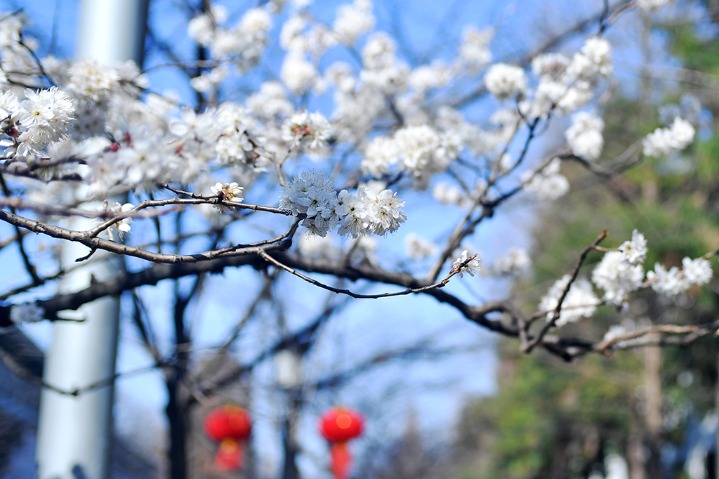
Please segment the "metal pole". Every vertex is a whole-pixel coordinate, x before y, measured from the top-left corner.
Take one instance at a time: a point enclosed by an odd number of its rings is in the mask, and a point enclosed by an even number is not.
[[[39,479],[104,479],[110,476],[109,466],[112,426],[113,386],[109,385],[77,396],[62,395],[44,388],[41,398],[37,453]],[[50,384],[70,391],[114,376],[119,322],[119,300],[115,298],[102,298],[82,307],[77,313],[85,322],[78,324],[57,322],[54,326],[51,345],[46,355],[45,380]],[[81,0],[80,5],[76,58],[93,58],[102,64],[111,64],[132,59],[141,65],[149,0]],[[123,267],[120,258],[96,253],[92,263],[69,274],[62,282],[60,289],[64,292],[82,289],[88,286],[91,281],[108,279]],[[63,265],[75,264],[74,260],[87,254],[88,249],[73,242],[65,246],[62,255]],[[79,229],[88,226],[77,220],[72,226]]]

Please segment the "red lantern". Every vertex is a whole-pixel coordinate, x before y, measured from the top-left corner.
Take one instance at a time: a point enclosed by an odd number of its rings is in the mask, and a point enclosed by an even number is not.
[[[249,416],[245,409],[236,405],[225,405],[211,411],[205,418],[204,427],[206,434],[211,438],[220,443],[215,457],[215,465],[222,470],[235,470],[242,468],[243,457],[242,444],[250,435],[252,424]]]
[[[349,476],[349,470],[351,462],[351,456],[347,442],[361,435],[363,431],[364,423],[363,417],[357,412],[341,407],[335,407],[326,412],[321,418],[320,427],[320,431],[322,435],[330,444],[331,461],[331,469],[336,479],[347,479]]]

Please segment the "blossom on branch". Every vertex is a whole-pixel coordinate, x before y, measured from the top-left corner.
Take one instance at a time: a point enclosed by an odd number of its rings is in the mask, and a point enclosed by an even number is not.
[[[567,70],[579,80],[585,80],[591,82],[596,82],[600,79],[609,76],[613,71],[613,67],[611,55],[611,46],[606,39],[598,37],[590,37],[585,43],[579,53],[575,54]]]
[[[689,146],[694,139],[695,131],[694,127],[687,121],[681,118],[676,117],[668,128],[658,128],[644,139],[643,144],[643,153],[647,156],[665,156],[673,152],[680,151]]]
[[[470,254],[465,248],[461,253],[454,261],[451,273],[456,273],[462,279],[464,272],[472,276],[473,276],[481,270],[481,262],[478,254]]]
[[[555,322],[555,326],[562,326],[571,322],[575,322],[584,317],[591,317],[594,313],[599,302],[592,289],[591,283],[582,277],[573,282],[562,303],[560,315]],[[559,301],[571,279],[571,275],[566,275],[555,282],[547,293],[540,301],[539,308],[542,311],[546,311],[546,317],[549,322],[554,319],[555,311],[559,304]]]
[[[4,132],[16,140],[16,146],[6,149],[5,156],[13,156],[24,160],[35,155],[41,155],[43,149],[67,135],[74,119],[75,108],[71,99],[65,92],[56,87],[45,90],[25,90],[25,100],[19,100],[13,93],[5,92],[0,100],[0,114],[3,114],[2,123]]]
[[[289,142],[300,142],[307,145],[310,150],[317,150],[326,145],[327,140],[329,139],[331,127],[326,118],[321,114],[316,112],[312,113],[302,112],[294,115],[286,120],[283,126],[283,139]]]
[[[355,238],[371,234],[384,235],[395,232],[407,219],[403,209],[405,202],[401,200],[389,188],[378,191],[370,186],[360,186],[354,194],[344,190],[340,192],[338,198],[340,205],[339,210],[342,216],[339,232],[342,235],[350,235]]]
[[[361,35],[371,30],[375,23],[375,18],[372,12],[373,6],[371,0],[356,0],[351,4],[347,5],[343,5],[338,8],[337,16],[332,26],[333,32],[339,42],[348,45],[353,45]]]
[[[210,188],[211,193],[217,196],[222,201],[226,201],[240,203],[243,201],[242,192],[243,194],[243,188],[239,186],[237,182],[225,183],[218,182]]]
[[[340,218],[338,211],[340,204],[331,180],[327,179],[322,173],[316,170],[301,172],[301,175],[289,181],[282,191],[281,208],[289,209],[293,214],[305,216],[302,223],[312,233],[322,237],[326,236],[329,230],[334,228],[339,224]]]
[[[641,264],[634,264],[627,259],[627,255],[623,252],[616,251],[612,251],[605,254],[601,262],[597,265],[592,273],[592,280],[597,287],[605,291],[603,299],[609,303],[615,305],[622,305],[627,299],[628,294],[638,289],[642,286],[644,278],[644,271]]]
[[[565,176],[560,173],[561,160],[554,158],[542,169],[537,172],[525,172],[522,176],[522,180],[525,184],[526,190],[536,195],[539,199],[548,200],[554,200],[566,194],[569,190],[569,183]]]
[[[527,88],[527,79],[524,70],[517,66],[499,63],[492,66],[485,75],[485,84],[490,93],[500,100],[506,99],[518,96],[524,93]]]
[[[604,142],[602,134],[604,123],[602,119],[591,113],[585,112],[581,112],[574,115],[572,119],[572,125],[567,130],[565,135],[568,144],[574,154],[587,160],[592,161],[598,159],[601,154]]]
[[[642,264],[646,258],[647,252],[647,241],[643,234],[635,229],[632,234],[632,239],[623,243],[618,249],[624,255],[624,259],[633,265]]]
[[[655,264],[654,270],[647,273],[647,279],[653,290],[660,294],[672,297],[677,296],[687,291],[691,286],[707,284],[711,279],[713,273],[709,261],[703,258],[699,258],[693,259],[686,257],[682,259],[682,268],[674,266],[667,270],[662,264]]]

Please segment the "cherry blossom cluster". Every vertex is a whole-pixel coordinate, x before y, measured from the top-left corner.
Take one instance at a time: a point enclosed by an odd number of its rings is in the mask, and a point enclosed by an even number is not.
[[[342,189],[338,196],[338,200],[341,206],[341,211],[344,215],[338,232],[343,235],[348,234],[355,238],[371,234],[384,235],[395,232],[406,219],[404,208],[405,202],[399,199],[395,193],[388,189],[381,189],[382,187],[371,184],[366,186],[360,186],[354,194]]]
[[[609,77],[613,70],[610,43],[601,37],[592,37],[587,40],[581,50],[571,57],[560,53],[548,53],[537,56],[532,63],[532,71],[534,78],[530,79],[522,68],[518,66],[499,63],[489,68],[484,79],[487,89],[499,100],[518,99],[520,109],[526,116],[541,117],[553,111],[565,114],[576,110],[586,105],[593,99],[595,90],[600,81]],[[597,129],[594,124],[591,129]]]
[[[558,158],[554,158],[543,168],[534,172],[528,171],[523,173],[522,177],[527,191],[537,196],[537,198],[545,200],[554,200],[566,194],[569,190],[569,182],[566,177],[560,173],[561,162]]]
[[[554,323],[557,326],[562,326],[568,323],[576,321],[584,317],[591,317],[594,313],[599,302],[593,291],[591,283],[586,278],[579,278],[571,284],[571,286],[562,303],[562,308],[561,313]],[[563,294],[571,279],[571,275],[565,275],[555,282],[544,297],[540,300],[539,309],[542,311],[547,311],[547,320],[553,320],[555,311]]]
[[[350,235],[354,238],[371,234],[384,235],[396,231],[406,218],[403,208],[405,203],[396,196],[391,190],[376,188],[372,185],[361,185],[354,194],[345,189],[337,193],[333,186],[332,181],[316,170],[310,170],[293,179],[283,188],[280,206],[303,218],[301,224],[314,234],[323,237],[336,228],[341,235]]]
[[[283,139],[290,142],[300,142],[307,145],[310,150],[317,150],[326,145],[326,143],[330,136],[331,130],[330,125],[326,118],[321,114],[317,112],[312,113],[304,112],[300,112],[287,119],[283,126],[284,133]]]
[[[655,264],[654,269],[645,273],[643,265],[648,251],[646,237],[635,229],[630,240],[624,242],[615,250],[606,252],[602,259],[592,272],[590,281],[584,278],[578,278],[571,285],[562,304],[562,311],[555,325],[561,325],[591,316],[598,305],[604,303],[609,305],[620,306],[626,303],[630,294],[640,289],[649,287],[658,294],[672,298],[687,292],[690,287],[704,285],[710,281],[713,273],[709,261],[704,258],[683,258],[681,267],[674,266],[667,270],[662,264]],[[540,302],[540,310],[547,311],[548,321],[553,319],[555,310],[571,279],[569,275],[565,275],[553,285]],[[592,284],[605,292],[600,299],[595,293]]]
[[[3,141],[2,145],[6,147],[4,153],[5,158],[19,158],[31,160],[41,155],[44,149],[49,145],[63,138],[69,133],[71,124],[74,119],[75,108],[71,99],[65,92],[55,87],[45,90],[34,91],[29,89],[24,92],[24,99],[19,99],[13,92],[7,91],[0,95],[0,130],[8,139]]]
[[[587,112],[579,112],[572,117],[572,124],[565,133],[566,140],[568,145],[574,154],[590,161],[597,160],[600,156],[602,151],[604,140],[602,134],[604,123],[602,119],[591,113]]]
[[[425,185],[431,176],[444,170],[456,157],[460,148],[460,142],[457,136],[449,134],[439,134],[432,128],[426,125],[405,127],[399,130],[390,138],[384,137],[377,137],[368,145],[362,163],[362,170],[375,178],[379,178],[391,172],[395,167],[397,171],[406,171],[420,184]]]
[[[272,24],[272,19],[266,10],[259,8],[249,9],[236,24],[229,26],[224,25],[229,17],[225,8],[220,5],[214,5],[208,13],[202,14],[191,20],[188,25],[188,34],[201,45],[208,47],[214,58],[229,60],[206,72],[192,80],[192,85],[197,91],[209,92],[230,74],[227,65],[231,65],[240,72],[247,71],[258,63],[268,42],[268,34]]]
[[[665,156],[673,152],[680,151],[690,145],[694,138],[695,130],[691,123],[677,116],[669,127],[659,128],[647,136],[643,142],[643,151],[646,156]]]

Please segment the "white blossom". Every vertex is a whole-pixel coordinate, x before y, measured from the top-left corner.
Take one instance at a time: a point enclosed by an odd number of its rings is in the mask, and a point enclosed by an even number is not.
[[[494,33],[493,29],[486,29],[480,30],[473,26],[465,27],[463,34],[462,42],[459,48],[459,57],[464,64],[472,70],[475,70],[485,65],[491,61],[492,57],[491,53],[489,49],[489,45]]]
[[[444,65],[440,63],[434,63],[429,65],[422,65],[412,70],[408,80],[408,84],[413,90],[419,94],[423,94],[430,90],[444,86],[451,81],[452,77],[451,71]]]
[[[647,273],[647,280],[654,291],[661,295],[666,295],[671,297],[676,296],[684,292],[688,286],[685,278],[681,270],[675,266],[667,270],[663,265],[656,263],[654,270]]]
[[[125,217],[115,224],[116,227],[121,237],[125,235],[131,231],[132,217]],[[126,213],[133,210],[135,207],[132,203],[127,203],[120,205],[117,201],[113,209],[122,213]]]
[[[706,284],[710,281],[713,274],[709,261],[703,258],[692,259],[688,257],[682,258],[682,268],[674,266],[668,270],[662,265],[656,264],[654,270],[647,273],[647,280],[651,286],[657,293],[673,297],[685,292],[693,285],[702,285]]]
[[[604,142],[602,134],[604,123],[602,119],[591,113],[585,112],[579,112],[572,117],[572,124],[567,130],[565,134],[568,144],[574,154],[587,160],[592,161],[600,157]]]
[[[3,125],[7,125],[7,120],[14,116],[17,116],[21,109],[19,100],[16,95],[12,92],[8,90],[0,94],[0,119]]]
[[[45,90],[34,91],[29,89],[25,91],[25,100],[21,101],[12,118],[15,122],[20,133],[18,139],[22,144],[22,148],[18,148],[18,153],[37,153],[51,143],[59,140],[67,133],[74,118],[75,109],[71,98],[64,92],[56,87]]]
[[[593,97],[594,94],[592,85],[588,81],[573,81],[569,87],[567,87],[559,99],[557,105],[557,110],[564,113],[570,112],[582,107],[589,103]]]
[[[657,129],[646,137],[643,142],[643,154],[649,156],[664,156],[676,151],[684,150],[693,140],[695,133],[694,127],[687,121],[681,118],[676,117],[670,127]]]
[[[693,259],[686,257],[682,259],[682,267],[685,278],[688,283],[696,285],[703,285],[708,283],[711,279],[713,273],[709,261],[703,258],[699,258]]]
[[[188,35],[202,45],[207,46],[212,42],[215,26],[225,24],[228,14],[224,6],[212,3],[210,12],[196,16],[188,22]]]
[[[325,236],[329,230],[339,226],[339,234],[356,238],[370,234],[384,235],[395,232],[406,219],[403,202],[390,190],[386,189],[376,192],[366,186],[360,186],[354,194],[344,190],[337,194],[331,184],[331,180],[326,179],[322,173],[313,170],[304,172],[298,177],[290,181],[283,190],[280,207],[291,210],[294,214],[305,216],[301,224],[306,227],[314,234]]]
[[[591,317],[594,313],[599,302],[592,289],[591,283],[583,278],[578,278],[572,284],[562,304],[562,308],[559,317],[554,324],[557,326],[562,326],[568,323],[577,321],[583,317]],[[565,289],[571,278],[571,275],[566,275],[554,283],[547,293],[541,300],[539,306],[539,310],[547,312],[546,317],[548,321],[551,321],[560,299]]]
[[[120,76],[117,69],[102,65],[95,61],[91,60],[80,60],[71,65],[68,72],[69,77],[67,87],[72,93],[88,98],[96,102],[106,97],[119,86]]]
[[[72,137],[81,140],[94,136],[100,136],[104,133],[107,114],[107,102],[102,100],[97,101],[87,98],[79,98],[75,100],[75,112],[76,120],[72,125]]]
[[[380,136],[373,138],[371,142],[366,147],[361,164],[363,172],[370,175],[375,178],[379,178],[389,172],[390,167],[399,161],[399,152],[396,143],[390,138]]]
[[[168,145],[164,143],[163,139],[148,128],[138,127],[129,135],[132,139],[131,143],[121,146],[117,152],[113,154],[115,166],[119,171],[124,171],[124,180],[126,184],[131,185],[138,189],[148,188],[153,189],[155,182],[162,182],[170,180],[174,172],[176,158],[170,153]]]
[[[390,36],[383,32],[376,32],[370,36],[362,51],[362,58],[365,68],[371,70],[378,70],[387,68],[391,66],[395,63],[395,59],[396,45],[394,40]]]
[[[517,66],[500,63],[491,66],[485,76],[485,84],[489,92],[499,99],[504,99],[516,96],[525,92],[527,88],[527,79],[524,70]]]
[[[239,29],[245,34],[252,38],[264,38],[264,37],[270,29],[272,25],[272,20],[268,12],[261,8],[251,8],[245,12],[239,24]]]
[[[192,78],[190,81],[192,88],[199,92],[208,93],[217,88],[220,83],[226,79],[229,74],[229,70],[223,65],[222,65],[204,72],[200,75]]]
[[[638,289],[642,286],[644,278],[644,272],[641,264],[634,264],[627,260],[625,253],[617,251],[613,251],[605,254],[601,262],[597,265],[592,273],[592,280],[597,287],[604,290],[604,300],[611,304],[620,305],[626,301],[628,294]]]
[[[459,151],[459,140],[455,135],[439,134],[433,129],[427,125],[406,127],[397,131],[393,138],[404,169],[412,173],[416,178],[426,180],[432,174],[444,170],[457,155]]]
[[[292,114],[294,110],[292,103],[288,100],[283,87],[279,82],[269,81],[261,84],[258,90],[248,98],[246,105],[251,112],[261,118],[266,119],[271,119]]]
[[[382,235],[396,231],[406,220],[404,209],[405,202],[397,198],[396,194],[387,189],[377,192],[365,186],[360,186],[354,194],[342,189],[338,196],[340,205],[339,210],[342,216],[339,232],[342,235],[350,235],[355,238],[372,233]]]
[[[643,263],[647,254],[647,241],[643,234],[634,229],[632,235],[632,239],[629,241],[625,241],[618,249],[624,256],[625,260],[634,265]]]
[[[286,56],[281,69],[280,76],[284,84],[294,93],[299,94],[309,91],[314,85],[317,78],[317,71],[313,64],[306,60],[303,54],[292,52]]]
[[[25,15],[17,13],[13,14],[9,14],[6,12],[2,12],[2,16],[0,16],[0,48],[6,48],[15,47],[20,41],[22,34],[22,30],[26,22]]]
[[[569,190],[569,182],[560,172],[560,166],[561,162],[558,158],[554,158],[544,169],[536,173],[530,172],[526,172],[521,176],[527,191],[536,195],[539,199],[548,200],[554,200],[566,194]]]
[[[283,139],[289,142],[300,141],[308,146],[311,150],[315,150],[319,149],[325,145],[330,135],[331,128],[327,119],[319,112],[309,113],[305,111],[294,115],[286,121],[283,126]]]
[[[132,216],[126,216],[112,224],[105,232],[106,235],[110,240],[118,242],[124,239],[125,237],[131,230]],[[130,203],[121,204],[117,202],[108,203],[106,200],[101,206],[101,211],[106,215],[114,217],[123,216],[131,211],[136,207]]]
[[[471,254],[465,248],[461,253],[453,262],[452,272],[456,272],[460,278],[466,273],[473,276],[481,270],[481,262],[478,254]]]
[[[590,37],[585,43],[579,53],[575,54],[569,67],[569,71],[579,79],[591,81],[595,81],[600,78],[609,76],[613,70],[611,55],[611,46],[608,41],[603,38],[597,37]]]
[[[344,44],[351,45],[363,34],[369,32],[374,26],[375,22],[375,18],[372,11],[373,6],[371,0],[356,0],[351,4],[347,5],[343,5],[338,8],[337,15],[332,27],[334,33],[338,41]]]
[[[429,126],[425,125],[409,126],[398,130],[392,138],[377,137],[370,142],[366,149],[362,164],[362,169],[376,178],[388,173],[392,165],[399,164],[402,170],[410,172],[415,180],[420,185],[426,185],[431,175],[445,170],[458,154],[460,149],[460,139],[455,135],[439,133]]]
[[[321,172],[314,170],[304,172],[299,176],[289,181],[283,189],[280,207],[291,210],[293,214],[305,216],[301,224],[314,234],[325,237],[330,229],[336,227],[339,222],[338,209],[339,205],[337,194],[330,180],[325,177]]]

